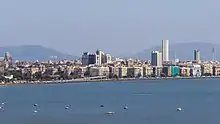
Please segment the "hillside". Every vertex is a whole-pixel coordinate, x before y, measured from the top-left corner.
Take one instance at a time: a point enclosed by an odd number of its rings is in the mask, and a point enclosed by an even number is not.
[[[219,52],[220,48],[220,44],[216,44],[200,42],[194,42],[190,43],[186,43],[170,44],[169,49],[169,57],[170,59],[174,59],[175,57],[175,52],[176,54],[176,58],[177,58],[181,60],[193,60],[193,50],[196,49],[200,50],[201,55],[201,59],[204,60],[212,60],[212,50],[213,46],[215,49],[216,59],[219,60],[220,58],[220,54],[216,54]],[[156,50],[161,51],[161,46],[156,46],[145,50],[142,52],[138,53],[135,55],[133,57],[141,59],[148,59],[148,61],[151,57],[151,51]]]
[[[26,45],[24,46],[11,46],[1,47],[0,52],[0,56],[3,56],[4,54],[4,52],[9,52],[12,56],[14,60],[47,60],[51,58],[51,56],[57,56],[57,59],[73,59],[77,58],[71,55],[65,54],[50,48],[46,48],[38,45]]]

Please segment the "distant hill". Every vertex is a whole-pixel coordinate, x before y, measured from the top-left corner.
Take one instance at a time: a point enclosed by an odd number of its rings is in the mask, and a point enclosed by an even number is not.
[[[57,56],[57,59],[76,59],[76,57],[71,55],[65,54],[50,48],[43,47],[39,45],[26,45],[22,46],[11,46],[1,47],[0,50],[0,56],[3,56],[4,54],[4,52],[9,52],[12,56],[14,61],[15,60],[47,60],[51,59],[51,56]]]
[[[170,44],[169,47],[169,59],[174,59],[175,57],[175,52],[176,54],[176,58],[180,59],[181,60],[193,60],[193,51],[196,49],[200,50],[201,58],[203,60],[212,60],[212,50],[213,46],[215,48],[215,52],[216,60],[219,60],[220,58],[220,54],[218,54],[220,51],[220,44],[216,44],[200,42],[194,42],[190,43],[184,43]],[[151,59],[151,52],[154,50],[162,51],[162,47],[160,46],[156,46],[151,48],[150,48],[143,51],[143,52],[138,53],[132,57],[135,57],[133,58],[146,59]]]

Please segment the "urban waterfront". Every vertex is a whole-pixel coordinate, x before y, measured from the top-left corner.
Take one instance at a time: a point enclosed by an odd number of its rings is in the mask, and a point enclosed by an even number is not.
[[[0,85],[22,84],[35,83],[49,83],[54,82],[58,83],[69,82],[86,81],[88,82],[101,81],[104,79],[106,81],[116,80],[145,79],[151,79],[178,78],[202,78],[207,77],[207,78],[220,76],[220,62],[215,60],[215,50],[213,46],[212,50],[212,54],[213,58],[212,61],[208,60],[200,60],[200,51],[196,49],[194,51],[194,60],[180,60],[176,58],[169,60],[169,40],[162,40],[162,52],[158,51],[151,51],[151,60],[142,60],[129,58],[122,59],[113,57],[109,54],[97,49],[95,53],[84,52],[81,58],[77,60],[57,60],[55,55],[50,60],[46,61],[19,61],[17,60],[13,61],[12,56],[9,52],[5,52],[3,59],[4,60],[0,60]]]
[[[109,82],[97,83],[95,82],[91,83],[87,82],[78,84],[65,84],[43,85],[22,85],[4,86],[0,87],[0,101],[2,102],[0,114],[0,123],[9,124],[69,124],[75,123],[80,124],[123,124],[165,124],[176,123],[180,124],[191,123],[207,124],[208,123],[217,124],[220,120],[218,116],[220,112],[219,103],[220,105],[220,86],[219,79],[197,80],[158,80],[136,81],[120,82],[122,83]],[[117,112],[113,115],[106,115],[105,112]],[[177,111],[177,108],[182,108],[182,111]],[[123,108],[127,105],[127,109]]]

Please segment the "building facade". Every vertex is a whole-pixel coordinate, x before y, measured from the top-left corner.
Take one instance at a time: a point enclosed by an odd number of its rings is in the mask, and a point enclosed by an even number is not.
[[[100,66],[105,63],[105,56],[104,52],[103,52],[99,50],[97,50],[96,53],[97,57],[96,55],[97,60],[96,65]]]
[[[89,54],[88,52],[84,52],[86,53],[83,53],[82,58],[82,65],[85,65],[83,66],[87,65],[96,64],[97,62],[97,55],[95,54]]]
[[[162,61],[169,61],[169,40],[162,40]]]
[[[200,61],[200,51],[198,50],[194,50],[194,60],[196,61]]]
[[[152,51],[151,56],[151,65],[153,66],[162,67],[162,53],[161,53],[158,51]]]
[[[112,59],[111,55],[110,54],[106,54],[105,57],[105,63],[107,64],[111,63]]]

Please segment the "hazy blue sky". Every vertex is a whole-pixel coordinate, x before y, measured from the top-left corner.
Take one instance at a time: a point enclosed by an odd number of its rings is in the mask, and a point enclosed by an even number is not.
[[[220,6],[220,0],[0,0],[0,45],[29,45],[36,44],[57,49],[57,50],[72,54],[79,55],[85,51],[94,51],[98,48],[102,49],[115,55],[135,53],[141,51],[154,45],[159,45],[162,39],[169,39],[171,43],[182,42],[189,42],[199,40],[216,43],[220,43]]]

